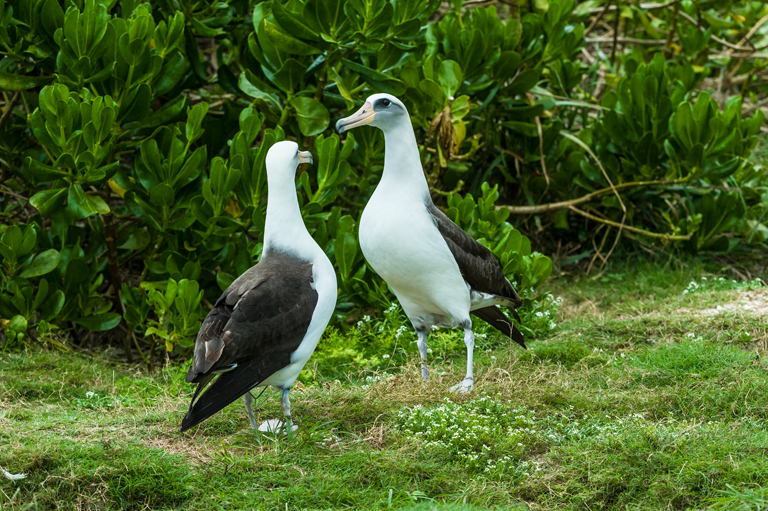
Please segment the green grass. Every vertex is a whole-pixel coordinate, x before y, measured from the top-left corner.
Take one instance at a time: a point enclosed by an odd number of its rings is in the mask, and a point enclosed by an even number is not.
[[[599,278],[566,276],[549,283],[551,293],[564,297],[557,328],[535,340],[526,352],[492,334],[477,339],[475,390],[468,396],[450,394],[447,389],[463,377],[464,355],[460,337],[441,330],[433,335],[430,382],[420,380],[413,332],[397,334],[394,310],[381,333],[375,320],[347,333],[330,332],[326,354],[292,393],[294,417],[301,428],[289,438],[251,432],[241,403],[234,404],[188,433],[177,432],[193,388],[183,383],[184,367],[169,367],[152,376],[100,357],[42,350],[0,354],[0,467],[12,473],[26,472],[28,478],[15,482],[0,477],[0,509],[216,510],[221,509],[392,509],[459,511],[490,509],[580,510],[698,509],[765,510],[768,506],[768,380],[766,320],[768,289],[735,281],[719,267],[696,261],[657,264],[634,260],[614,265]],[[277,391],[268,390],[256,404],[258,421],[281,416]],[[366,345],[368,350],[356,365],[343,353],[345,335],[354,346]]]

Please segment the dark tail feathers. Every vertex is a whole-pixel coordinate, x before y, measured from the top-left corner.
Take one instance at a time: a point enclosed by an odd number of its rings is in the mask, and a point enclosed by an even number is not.
[[[195,403],[196,395],[206,386],[207,381],[201,382],[198,386],[188,412],[181,422],[181,432],[185,431],[205,420],[230,404],[258,385],[262,380],[257,367],[252,367],[250,363],[238,366],[234,369],[220,375],[199,398]]]
[[[483,320],[512,339],[527,350],[522,332],[515,326],[513,321],[508,318],[498,307],[493,306],[472,310],[471,313]],[[512,309],[513,316],[519,320],[519,317],[514,309]]]

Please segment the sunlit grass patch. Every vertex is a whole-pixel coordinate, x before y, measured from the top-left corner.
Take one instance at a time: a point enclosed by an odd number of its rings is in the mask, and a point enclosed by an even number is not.
[[[618,424],[603,421],[597,426],[584,419],[583,430],[599,431],[598,435],[583,435],[554,448],[549,456],[572,478],[568,490],[572,497],[593,506],[621,509],[642,502],[645,508],[663,508],[673,503],[674,508],[700,508],[701,496],[727,485],[764,484],[768,477],[768,468],[762,451],[768,448],[768,435],[763,422],[743,423],[735,430],[733,424],[720,422],[680,421],[671,420],[653,421],[633,417]]]
[[[717,490],[717,496],[711,498],[707,501],[711,509],[715,510],[738,511],[762,511],[768,508],[768,488],[755,487],[754,485],[743,485],[740,489],[730,485],[726,485],[727,490]]]
[[[679,342],[655,347],[651,349],[643,350],[636,354],[629,357],[626,363],[642,369],[648,372],[640,376],[644,385],[659,385],[670,384],[685,377],[702,378],[710,378],[719,376],[727,372],[737,372],[754,361],[754,354],[735,347],[706,342],[694,334],[690,334]]]
[[[577,339],[562,340],[534,343],[528,352],[522,353],[521,360],[530,360],[533,362],[544,362],[560,364],[566,367],[571,367],[590,355],[593,351],[582,340],[577,338]]]

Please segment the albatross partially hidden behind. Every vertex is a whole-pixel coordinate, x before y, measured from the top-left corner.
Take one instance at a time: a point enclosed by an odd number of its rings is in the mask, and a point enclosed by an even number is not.
[[[282,405],[288,431],[292,427],[290,410],[289,391],[304,366],[314,351],[335,307],[337,296],[337,284],[334,269],[326,255],[309,234],[303,222],[296,194],[295,173],[300,162],[311,162],[311,153],[298,151],[297,143],[285,141],[275,144],[267,154],[268,201],[263,252],[260,262],[239,276],[219,298],[201,326],[195,345],[193,362],[185,381],[199,383],[188,411],[182,422],[181,432],[191,428],[243,396],[252,427],[256,428],[250,391],[255,387],[272,385],[282,390]],[[199,393],[218,375],[203,395]]]
[[[382,178],[363,212],[360,222],[360,243],[364,256],[373,269],[390,285],[417,332],[423,377],[428,379],[427,356],[427,336],[432,326],[464,328],[467,357],[467,370],[465,379],[450,390],[469,392],[474,385],[473,366],[474,337],[470,312],[510,337],[525,348],[523,335],[497,306],[509,307],[515,318],[520,320],[514,308],[522,305],[522,301],[503,272],[501,266],[490,251],[462,230],[433,204],[422,166],[415,136],[408,113],[402,102],[388,94],[376,94],[369,97],[361,109],[351,116],[337,121],[336,128],[340,133],[365,124],[381,129],[385,137],[385,157]]]

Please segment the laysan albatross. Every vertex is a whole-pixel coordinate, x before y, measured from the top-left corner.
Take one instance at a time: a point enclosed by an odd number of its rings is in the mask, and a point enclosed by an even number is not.
[[[415,136],[407,109],[400,100],[389,94],[376,94],[369,97],[356,113],[337,122],[336,127],[340,133],[359,126],[368,125],[382,129],[385,139],[384,167],[382,177],[361,215],[359,233],[360,245],[367,262],[391,287],[417,332],[419,349],[422,360],[422,376],[428,380],[427,355],[427,336],[433,326],[463,328],[467,355],[467,370],[465,379],[450,390],[461,392],[469,392],[474,385],[473,364],[474,338],[470,313],[486,321],[525,348],[523,335],[498,306],[506,306],[519,321],[515,308],[522,305],[522,301],[503,272],[501,266],[490,251],[461,229],[433,204],[422,166]]]
[[[252,427],[256,429],[250,391],[257,386],[273,386],[282,390],[282,404],[287,431],[292,430],[289,391],[304,366],[314,351],[335,307],[337,296],[337,283],[334,268],[326,255],[310,235],[303,222],[296,194],[295,177],[298,164],[311,162],[311,153],[299,151],[296,142],[284,141],[271,146],[266,158],[268,189],[268,199],[263,252],[259,262],[236,279],[219,298],[201,326],[196,341],[192,366],[186,376],[186,382],[199,383],[187,413],[182,421],[181,432],[191,428],[243,396]],[[216,375],[217,379],[197,398]]]

